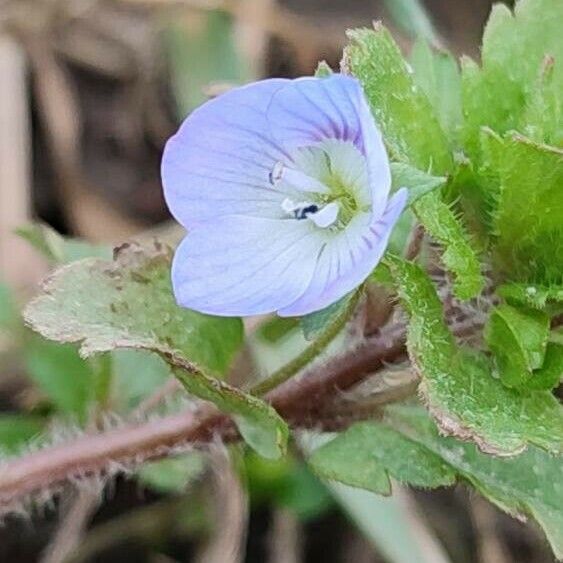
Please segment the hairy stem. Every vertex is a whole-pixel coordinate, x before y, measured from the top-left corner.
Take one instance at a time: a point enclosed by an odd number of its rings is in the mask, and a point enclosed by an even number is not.
[[[237,439],[238,435],[233,422],[214,408],[206,405],[198,413],[186,412],[143,423],[131,424],[99,434],[86,435],[71,442],[46,448],[6,463],[0,470],[0,509],[8,509],[28,495],[47,490],[53,490],[70,477],[86,477],[104,474],[110,466],[133,464],[167,455],[184,445],[207,443],[217,436],[226,442]],[[404,326],[394,325],[382,331],[378,337],[365,342],[354,350],[304,371],[300,377],[294,378],[267,394],[266,398],[291,425],[302,426],[303,419],[308,420],[314,413],[322,410],[322,403],[338,390],[346,390],[388,363],[404,356]]]
[[[252,394],[260,396],[265,394],[290,379],[321,354],[336,337],[344,327],[350,316],[357,306],[361,292],[357,291],[350,299],[347,305],[328,325],[317,339],[313,342],[294,359],[254,386],[251,390]]]

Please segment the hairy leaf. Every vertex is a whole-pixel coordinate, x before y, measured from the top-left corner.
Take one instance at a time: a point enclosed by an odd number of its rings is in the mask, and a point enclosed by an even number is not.
[[[156,241],[149,249],[128,243],[117,250],[114,262],[92,259],[76,262],[57,271],[45,284],[44,292],[27,307],[24,317],[31,326],[46,337],[61,342],[78,342],[83,356],[123,348],[147,350],[158,353],[172,366],[175,374],[189,391],[200,398],[214,402],[220,409],[232,414],[246,440],[264,455],[275,456],[283,451],[287,435],[287,427],[271,407],[261,401],[213,377],[207,373],[224,372],[242,341],[242,324],[240,320],[207,316],[177,306],[172,293],[169,275],[171,251]]]
[[[434,50],[424,41],[418,40],[411,51],[410,60],[414,70],[414,79],[419,87],[424,91],[432,106],[440,122],[441,127],[448,136],[452,145],[456,144],[458,130],[462,121],[461,102],[461,75],[456,61],[452,55],[445,51]]]
[[[495,355],[500,377],[504,384],[510,387],[518,387],[524,385],[531,376],[533,371],[541,367],[543,363],[549,336],[549,317],[543,312],[531,309],[525,310],[504,304],[497,306],[491,313],[485,331],[485,336],[488,346]]]
[[[349,31],[351,43],[344,51],[344,67],[361,81],[377,123],[381,127],[392,158],[408,163],[431,174],[446,174],[454,168],[448,141],[428,99],[423,91],[416,83],[410,69],[402,57],[398,47],[387,30],[378,24],[373,31],[362,29]],[[428,231],[444,248],[443,264],[455,274],[457,282],[456,293],[461,298],[473,297],[480,291],[483,282],[478,260],[465,235],[464,229],[450,208],[443,202],[440,193],[434,192],[423,197],[413,206],[418,217]]]
[[[361,81],[376,121],[383,132],[392,157],[397,160],[405,161],[422,170],[426,170],[432,174],[444,174],[452,168],[452,160],[447,139],[429,101],[423,91],[415,82],[410,69],[389,32],[381,24],[376,24],[374,30],[362,29],[352,30],[347,33],[352,42],[344,51],[344,68]]]
[[[468,299],[476,296],[482,289],[484,282],[480,269],[480,263],[461,224],[456,218],[451,208],[437,194],[433,193],[420,199],[414,206],[415,213],[430,235],[444,247],[442,258],[445,267],[455,275],[454,293],[461,299]]]
[[[458,348],[443,318],[442,305],[427,275],[416,265],[390,256],[387,260],[401,300],[410,317],[407,339],[409,354],[414,368],[420,373],[422,380],[420,390],[431,413],[444,433],[463,439],[475,441],[483,451],[500,455],[514,455],[525,449],[527,444],[534,444],[554,453],[561,452],[563,444],[563,412],[556,399],[549,392],[538,392],[526,396],[505,387],[499,380],[492,377],[492,367],[488,358],[481,354],[471,354]]]
[[[423,196],[444,185],[447,179],[444,177],[433,176],[405,163],[399,162],[391,163],[392,183],[393,189],[398,189],[404,187],[408,188],[409,192],[409,204],[413,204]]]
[[[548,286],[563,284],[563,252],[553,251],[559,248],[563,234],[563,199],[562,195],[563,177],[563,150],[535,143],[517,134],[511,134],[504,139],[483,145],[488,152],[487,156],[496,169],[499,179],[499,190],[493,226],[495,237],[494,244],[495,266],[505,277],[515,281]]]
[[[563,87],[563,65],[559,64],[563,59],[563,43],[561,39],[561,22],[563,18],[563,3],[558,0],[521,0],[516,3],[514,14],[504,4],[497,4],[493,8],[484,33],[482,51],[482,68],[468,58],[462,62],[464,113],[465,117],[464,134],[467,149],[473,158],[479,158],[479,131],[482,126],[487,126],[500,134],[513,129],[526,130],[523,121],[530,118],[530,107],[537,103],[537,89],[545,87],[539,79],[545,68],[547,58],[553,58],[556,62],[551,79],[554,92],[561,92]],[[549,123],[557,123],[558,111],[542,116]],[[549,129],[542,141],[549,141]],[[549,111],[549,104],[542,109]]]
[[[558,313],[562,311],[563,307],[563,286],[551,286],[551,287],[532,284],[525,284],[511,283],[500,286],[497,290],[498,294],[512,304],[530,307],[540,310],[545,310],[549,313],[552,312]]]
[[[402,436],[387,426],[367,422],[356,424],[324,446],[315,451],[309,461],[314,470],[323,478],[337,480],[346,484],[366,489],[381,494],[390,494],[391,490],[389,475],[400,481],[416,486],[425,487],[434,487],[453,484],[455,477],[455,472],[439,458],[408,438]]]
[[[442,437],[423,409],[416,407],[395,406],[387,409],[384,422],[373,422],[357,424],[314,452],[311,461],[314,469],[322,477],[335,480],[374,491],[371,481],[358,480],[358,463],[369,457],[375,473],[376,468],[403,482],[416,486],[438,486],[452,484],[456,478],[467,481],[486,497],[514,517],[524,514],[533,516],[543,528],[557,556],[561,556],[563,552],[563,489],[560,478],[560,460],[533,446],[517,457],[501,458],[484,454],[473,444],[464,443],[452,438]]]

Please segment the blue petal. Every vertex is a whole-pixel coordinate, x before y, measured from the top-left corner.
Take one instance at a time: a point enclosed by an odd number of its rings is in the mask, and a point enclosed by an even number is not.
[[[324,308],[333,303],[361,284],[369,275],[379,262],[387,246],[391,232],[407,201],[408,191],[403,188],[395,193],[390,199],[382,216],[371,220],[367,214],[356,218],[325,247],[321,255],[309,286],[303,294],[291,304],[281,308],[277,313],[281,316],[297,316],[307,314]]]
[[[351,142],[367,157],[368,171],[374,213],[380,216],[384,211],[391,184],[391,178],[388,157],[380,133],[377,128],[358,79],[348,76],[336,74],[326,78],[303,78],[288,82],[274,93],[267,115],[273,138],[290,153],[297,148],[316,144],[328,139]]]
[[[234,89],[196,109],[185,121],[176,135],[169,140],[166,146],[162,163],[162,174],[165,197],[170,210],[177,220],[187,228],[191,228],[210,219],[227,214],[237,213],[258,216],[275,217],[280,215],[280,203],[284,196],[269,185],[269,175],[275,163],[284,157],[284,151],[271,136],[265,113],[274,93],[290,81],[283,79],[271,79]]]
[[[318,256],[325,243],[326,234],[308,221],[280,220],[233,215],[198,227],[191,231],[178,248],[173,261],[172,274],[174,293],[180,305],[205,313],[227,316],[243,316],[270,313],[293,302],[304,292],[311,282]]]

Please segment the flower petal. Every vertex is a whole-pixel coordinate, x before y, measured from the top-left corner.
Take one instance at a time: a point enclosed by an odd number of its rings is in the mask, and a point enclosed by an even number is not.
[[[303,78],[291,81],[275,92],[267,112],[267,116],[273,137],[289,152],[301,147],[317,144],[328,139],[333,139],[351,142],[366,156],[368,163],[368,172],[374,213],[379,216],[383,213],[391,184],[391,178],[388,157],[379,131],[376,125],[359,81],[352,77],[338,74],[325,78]]]
[[[326,241],[326,234],[308,221],[297,221],[293,219],[279,220],[232,215],[198,227],[192,230],[176,250],[172,270],[172,279],[175,295],[180,305],[205,313],[226,316],[245,316],[272,312],[293,302],[304,292],[311,282],[318,256]]]
[[[348,227],[328,243],[321,254],[310,284],[306,291],[294,302],[278,310],[279,316],[297,316],[307,314],[324,308],[333,303],[361,284],[378,264],[387,246],[390,235],[394,225],[405,206],[408,193],[406,189],[401,189],[391,197],[382,216],[370,221],[368,215],[359,216],[352,220]]]
[[[162,162],[162,174],[165,196],[169,209],[180,223],[189,228],[223,215],[237,213],[256,216],[277,217],[280,213],[280,202],[284,196],[270,186],[269,175],[276,162],[285,157],[284,151],[271,137],[265,113],[274,93],[291,81],[284,79],[271,79],[234,89],[206,103],[189,115],[179,130],[167,143]]]

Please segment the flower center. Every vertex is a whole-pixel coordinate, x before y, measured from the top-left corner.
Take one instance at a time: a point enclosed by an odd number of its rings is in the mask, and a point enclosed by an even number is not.
[[[277,162],[270,173],[270,183],[288,195],[282,204],[283,211],[297,220],[311,220],[320,228],[345,228],[357,214],[371,209],[366,161],[364,157],[352,143],[334,140],[327,140],[317,145],[298,149],[292,156],[292,163]]]

